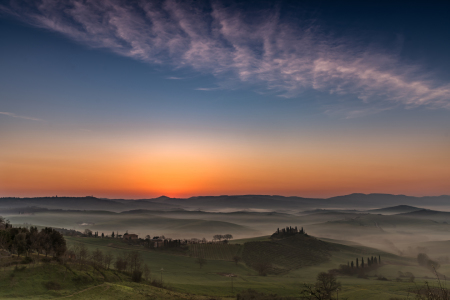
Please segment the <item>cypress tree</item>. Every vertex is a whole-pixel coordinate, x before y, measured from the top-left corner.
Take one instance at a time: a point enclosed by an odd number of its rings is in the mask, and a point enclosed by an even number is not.
[[[358,258],[356,258],[356,268],[358,268],[359,267]]]
[[[373,263],[378,264],[377,262],[377,258],[375,256],[374,261],[375,262]]]
[[[364,259],[362,256],[361,261],[361,267],[364,268]]]
[[[354,266],[353,260],[351,263],[351,268],[355,267]]]

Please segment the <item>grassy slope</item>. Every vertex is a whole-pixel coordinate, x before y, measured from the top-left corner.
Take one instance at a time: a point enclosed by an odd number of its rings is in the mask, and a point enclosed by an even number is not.
[[[50,264],[42,264],[35,266],[30,265],[19,267],[25,269],[14,271],[13,267],[1,273],[0,278],[0,299],[50,299],[54,298],[58,299],[62,298],[79,299],[150,299],[204,299],[204,297],[198,296],[193,296],[158,288],[144,284],[132,283],[127,275],[104,270],[102,274],[106,275],[106,280],[102,275],[97,272],[92,272],[92,268],[88,267],[84,270],[77,269],[76,266],[71,266],[73,272],[69,271],[66,273],[65,267],[55,263]],[[49,281],[60,283],[61,289],[57,290],[47,290],[43,284]],[[77,283],[72,279],[79,275],[87,276],[91,281],[82,283]]]
[[[433,274],[424,268],[418,267],[414,259],[403,258],[377,250],[365,247],[351,247],[332,252],[329,260],[316,265],[297,269],[283,275],[258,276],[254,270],[241,263],[236,266],[233,262],[221,260],[211,260],[201,269],[195,263],[195,258],[186,256],[174,255],[164,252],[146,250],[137,246],[129,246],[118,240],[103,239],[73,238],[68,237],[68,245],[80,242],[84,243],[92,250],[97,247],[105,251],[110,251],[116,254],[125,251],[134,249],[140,251],[145,261],[151,268],[153,277],[159,279],[161,274],[160,269],[164,267],[163,280],[179,292],[201,295],[226,296],[232,296],[230,278],[223,276],[219,273],[232,273],[238,275],[233,280],[235,291],[252,288],[262,291],[284,295],[298,295],[301,283],[305,282],[312,283],[319,272],[335,268],[340,264],[345,263],[358,257],[381,254],[383,261],[388,263],[369,275],[382,275],[391,280],[395,279],[399,271],[405,272],[410,271],[418,277],[428,276],[432,278]],[[386,299],[398,295],[406,295],[406,290],[415,286],[409,283],[398,283],[394,281],[377,281],[374,276],[368,280],[351,277],[339,277],[344,286],[342,295],[353,299]],[[419,282],[424,279],[418,278]]]

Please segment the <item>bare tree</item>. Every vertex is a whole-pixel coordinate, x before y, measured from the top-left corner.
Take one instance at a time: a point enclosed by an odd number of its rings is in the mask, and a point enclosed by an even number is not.
[[[266,276],[270,268],[272,268],[272,264],[268,261],[266,260],[262,260],[254,264],[254,267],[260,276]]]
[[[200,270],[207,262],[207,261],[203,256],[202,258],[201,256],[197,258],[195,262],[198,264],[199,264]]]
[[[115,264],[115,268],[119,271],[123,271],[126,270],[127,266],[127,262],[123,257],[119,256],[120,257],[117,257],[114,266]]]
[[[149,281],[150,277],[151,271],[147,264],[144,264],[143,270],[143,274],[146,281]]]
[[[234,261],[236,265],[241,261],[241,257],[240,257],[236,255],[237,256],[233,256],[233,261]]]
[[[137,271],[141,271],[142,263],[142,259],[140,253],[137,251],[131,251],[128,256],[130,265],[130,271],[132,272]]]
[[[73,248],[74,254],[75,252],[76,259],[79,265],[79,266],[83,266],[85,263],[88,257],[88,250],[84,244],[80,243],[77,243]]]
[[[111,252],[109,252],[105,254],[103,258],[104,268],[106,269],[110,269],[110,266],[113,260],[113,254],[112,256]]]
[[[96,248],[91,254],[91,261],[93,266],[98,267],[102,265],[104,258],[103,252],[100,249]]]
[[[336,276],[330,273],[322,272],[318,274],[315,285],[304,284],[301,293],[301,299],[316,300],[329,300],[334,299],[333,295],[341,286],[340,282],[338,282]]]

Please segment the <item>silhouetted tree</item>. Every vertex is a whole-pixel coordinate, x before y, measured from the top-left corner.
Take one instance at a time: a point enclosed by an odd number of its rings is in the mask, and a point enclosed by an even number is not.
[[[272,268],[272,264],[269,261],[265,260],[260,260],[260,261],[255,263],[253,267],[257,271],[260,276],[264,276],[268,274],[266,273]]]
[[[109,252],[105,254],[103,258],[104,266],[104,268],[109,269],[111,264],[113,260],[113,254],[112,256],[111,252]]]
[[[326,300],[333,299],[333,295],[335,291],[341,287],[340,281],[338,283],[336,276],[333,274],[322,272],[317,275],[316,283],[313,285],[304,284],[301,293],[301,299],[307,299]]]
[[[97,266],[97,267],[102,265],[104,261],[104,256],[102,251],[97,248],[91,253],[91,260],[93,265]]]
[[[217,240],[221,241],[223,239],[223,235],[218,234],[213,236],[213,240]]]
[[[202,257],[198,257],[195,262],[198,264],[199,264],[200,269],[203,268],[201,267],[207,263],[207,260],[206,259]]]
[[[223,238],[228,241],[229,240],[233,239],[233,236],[230,234],[227,234],[223,235]]]
[[[91,230],[86,228],[84,231],[84,234],[89,237],[92,237],[93,234]]]

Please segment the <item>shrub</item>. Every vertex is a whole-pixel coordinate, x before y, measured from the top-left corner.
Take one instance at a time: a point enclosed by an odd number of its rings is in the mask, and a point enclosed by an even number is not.
[[[61,289],[61,288],[60,284],[54,281],[49,281],[44,283],[45,288],[47,288],[49,290],[57,290]]]
[[[252,289],[247,289],[249,290],[242,291],[241,293],[237,294],[236,299],[239,300],[285,300],[296,299],[294,298],[282,297],[275,294],[267,294],[259,292],[256,291]]]
[[[53,260],[49,257],[43,257],[41,260],[41,262],[45,263],[49,263]]]
[[[23,264],[28,264],[33,262],[33,259],[30,257],[26,257],[20,262]]]
[[[81,275],[77,275],[73,277],[72,280],[73,281],[78,284],[83,284],[91,282],[91,280],[86,276]]]
[[[136,270],[134,270],[132,274],[132,281],[139,283],[142,279],[142,271]]]
[[[153,280],[150,283],[150,285],[160,288],[166,288],[162,282],[161,281]]]

